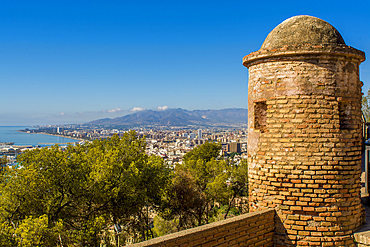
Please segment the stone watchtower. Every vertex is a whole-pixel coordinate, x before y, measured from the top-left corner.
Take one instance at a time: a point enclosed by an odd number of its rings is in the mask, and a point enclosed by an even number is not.
[[[276,208],[278,223],[275,236],[276,246],[302,246],[306,245],[327,246],[355,246],[350,236],[362,223],[364,217],[360,200],[360,184],[362,143],[361,120],[361,91],[362,83],[359,79],[359,65],[366,59],[363,52],[346,45],[339,32],[332,26],[323,20],[309,16],[296,16],[286,20],[271,31],[259,50],[244,57],[243,63],[249,70],[248,101],[248,151],[250,194],[249,206],[251,211]]]

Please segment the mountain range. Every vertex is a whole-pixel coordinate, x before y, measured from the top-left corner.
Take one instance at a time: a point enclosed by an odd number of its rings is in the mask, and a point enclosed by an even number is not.
[[[247,119],[247,110],[240,108],[232,108],[217,110],[197,110],[189,111],[181,108],[171,109],[164,110],[147,110],[136,112],[135,113],[111,119],[107,118],[92,121],[87,123],[91,125],[108,126],[135,127],[144,127],[169,126],[167,127],[176,126],[186,126],[190,125],[195,126],[206,126],[221,127],[225,126],[234,127],[246,127]]]

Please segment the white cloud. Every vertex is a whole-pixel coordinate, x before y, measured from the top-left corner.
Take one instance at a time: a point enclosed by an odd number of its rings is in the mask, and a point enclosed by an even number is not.
[[[159,106],[158,105],[157,110],[166,110],[170,108],[167,106]]]
[[[123,110],[119,108],[115,108],[107,111],[109,113],[113,113],[118,112]]]
[[[66,115],[66,113],[62,113],[64,112],[60,113],[60,115]]]
[[[113,109],[108,110],[92,111],[77,112],[75,113],[81,115],[90,114],[97,114],[112,113],[116,113],[120,112],[125,111],[120,108],[115,108]],[[65,113],[61,113],[61,115],[67,114]]]
[[[138,111],[142,111],[146,110],[146,108],[138,107],[134,107],[129,111],[134,112]]]

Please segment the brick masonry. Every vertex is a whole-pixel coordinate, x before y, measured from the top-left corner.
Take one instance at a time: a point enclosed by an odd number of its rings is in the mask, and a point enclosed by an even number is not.
[[[248,153],[250,193],[249,207],[251,211],[263,210],[269,208],[276,209],[276,223],[275,242],[276,246],[356,246],[351,235],[363,223],[364,215],[360,199],[360,184],[362,143],[361,120],[361,91],[362,83],[359,79],[359,65],[365,58],[364,53],[343,44],[299,44],[287,45],[276,48],[265,48],[244,57],[244,65],[249,68],[248,102]]]
[[[134,247],[168,247],[172,246],[189,247],[197,246],[201,247],[214,246],[248,246],[252,247],[256,246],[265,247],[269,247],[274,246],[273,240],[273,236],[275,228],[275,224],[274,220],[275,216],[275,210],[271,209],[267,210],[250,213],[213,223],[167,235],[162,237],[155,238],[151,240],[131,245]]]

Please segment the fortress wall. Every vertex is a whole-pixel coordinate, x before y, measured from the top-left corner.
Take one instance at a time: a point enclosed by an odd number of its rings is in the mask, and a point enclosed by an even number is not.
[[[275,227],[274,216],[275,218],[275,210],[271,209],[250,213],[224,220],[205,225],[156,238],[143,242],[132,245],[134,247],[162,247],[179,246],[183,247],[204,246],[249,246],[251,247],[256,246],[267,247],[274,246],[273,238]]]

